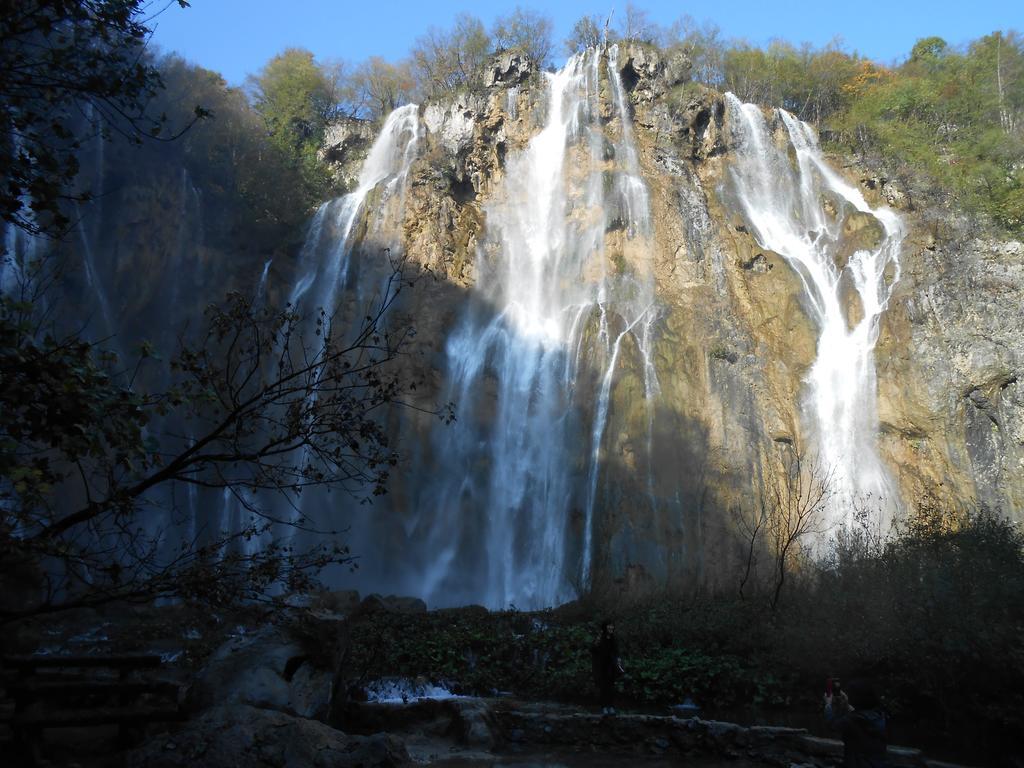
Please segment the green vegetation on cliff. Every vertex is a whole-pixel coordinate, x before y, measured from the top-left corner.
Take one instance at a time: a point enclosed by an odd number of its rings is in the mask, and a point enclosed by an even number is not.
[[[314,202],[326,197],[331,187],[329,177],[317,158],[328,122],[342,113],[339,78],[333,76],[330,68],[319,66],[309,51],[292,48],[272,58],[257,76],[251,78],[254,108],[264,121],[269,139],[290,165],[298,170]]]
[[[837,141],[867,156],[874,151],[911,168],[919,168],[955,194],[968,210],[983,212],[1002,227],[1019,235],[1024,233],[1024,41],[1018,34],[997,32],[973,42],[965,52],[952,51],[940,38],[919,41],[907,62],[895,70],[865,70],[867,75],[844,85],[851,93],[850,103],[834,120]]]
[[[969,213],[983,214],[1008,233],[1024,235],[1024,38],[1015,32],[995,32],[957,50],[935,36],[920,39],[903,63],[890,68],[846,50],[837,42],[818,49],[777,40],[763,47],[724,38],[720,30],[685,17],[667,29],[650,22],[644,12],[630,4],[614,27],[598,17],[581,17],[564,45],[569,54],[605,40],[684,51],[692,62],[692,80],[722,91],[732,91],[743,100],[784,108],[815,125],[834,150],[857,155],[867,166],[880,167],[909,181],[923,181],[938,194],[949,194]],[[433,28],[417,40],[407,60],[391,64],[377,58],[340,75],[341,112],[375,119],[404,101],[436,98],[450,93],[481,88],[485,78],[485,65],[494,53],[506,50],[525,55],[541,66],[550,65],[551,22],[542,15],[519,10],[496,21],[489,33],[477,18],[463,13],[448,30]]]
[[[1018,236],[1024,233],[1024,39],[1016,32],[993,32],[958,51],[938,37],[920,39],[903,63],[889,69],[833,44],[817,50],[776,40],[763,49],[741,42],[723,42],[718,29],[689,25],[666,38],[666,44],[683,46],[692,57],[694,78],[706,85],[735,93],[740,99],[783,108],[816,125],[835,150],[854,153],[871,165],[885,165],[907,179],[923,175],[940,191],[949,192],[969,212],[985,214],[1000,227]]]

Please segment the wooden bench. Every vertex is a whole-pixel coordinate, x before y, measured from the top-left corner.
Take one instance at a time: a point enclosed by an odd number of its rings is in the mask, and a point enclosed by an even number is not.
[[[144,677],[144,672],[159,669],[162,663],[160,656],[149,654],[74,656],[56,655],[7,656],[2,659],[5,680],[3,685],[14,704],[12,712],[5,718],[12,731],[16,747],[30,764],[39,764],[43,729],[90,727],[105,725],[117,725],[119,743],[125,744],[132,728],[152,722],[167,722],[184,719],[180,703],[180,685],[176,682]]]

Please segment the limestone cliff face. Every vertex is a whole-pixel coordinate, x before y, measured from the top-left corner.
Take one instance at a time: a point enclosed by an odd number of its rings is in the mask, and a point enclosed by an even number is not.
[[[816,356],[817,334],[799,277],[781,256],[761,248],[731,202],[725,179],[733,157],[722,96],[686,82],[686,63],[636,48],[620,54],[621,79],[627,90],[642,173],[648,187],[654,227],[653,254],[633,254],[612,226],[605,235],[609,262],[624,270],[638,258],[652,259],[658,308],[654,345],[659,392],[652,419],[645,405],[639,355],[627,342],[617,363],[602,450],[594,577],[656,583],[716,584],[731,578],[728,563],[736,554],[730,511],[752,500],[779,452],[810,443],[803,407],[808,371]],[[872,202],[898,210],[907,229],[898,281],[882,320],[876,351],[879,452],[896,484],[904,508],[929,494],[954,503],[981,503],[1020,517],[1024,512],[1024,252],[1020,243],[960,238],[958,231],[894,184],[838,157],[832,164]],[[543,83],[524,61],[499,61],[487,93],[424,106],[425,148],[412,171],[401,240],[409,257],[439,278],[423,289],[415,313],[432,380],[443,390],[441,351],[471,288],[486,221],[485,206],[505,172],[506,157],[522,150],[542,125]],[[875,219],[850,213],[843,221],[844,240],[837,262],[878,238]],[[604,91],[602,119],[610,136],[621,130]],[[424,441],[429,424],[409,428]],[[847,311],[853,323],[860,309],[852,299]]]
[[[926,493],[961,500],[972,500],[1020,517],[1024,506],[1024,386],[1019,382],[1024,371],[1024,247],[1020,243],[973,239],[961,242],[939,237],[915,214],[907,215],[915,228],[905,250],[905,274],[885,317],[878,350],[881,445],[909,500]]]
[[[641,589],[659,585],[733,587],[741,548],[735,534],[737,510],[749,507],[784,455],[814,445],[806,408],[809,374],[817,356],[819,335],[803,282],[784,256],[762,248],[737,205],[729,180],[737,155],[724,96],[687,82],[687,60],[636,47],[618,52],[618,69],[650,213],[651,235],[632,239],[620,211],[609,213],[593,271],[616,278],[642,274],[653,282],[654,310],[648,346],[626,333],[608,377],[611,355],[582,363],[570,394],[579,448],[564,453],[569,487],[562,510],[569,536],[565,567],[575,571],[584,536],[589,478],[593,478],[593,580]],[[1024,518],[1024,245],[977,236],[956,214],[846,158],[833,157],[830,165],[873,204],[898,211],[907,232],[874,352],[877,410],[875,443],[904,509],[929,495],[953,504],[982,504]],[[422,105],[417,153],[401,195],[371,191],[350,241],[359,259],[376,259],[385,248],[404,250],[421,278],[399,308],[416,322],[415,347],[405,361],[427,383],[416,395],[426,409],[453,396],[447,346],[469,314],[500,313],[479,296],[480,273],[501,249],[488,215],[507,186],[510,165],[545,127],[548,86],[543,75],[516,56],[495,59],[485,91]],[[287,301],[299,271],[301,244],[254,242],[230,210],[218,210],[177,166],[143,177],[126,173],[69,243],[84,268],[71,275],[98,337],[119,326],[118,343],[150,338],[167,355],[179,326],[232,288],[259,293],[274,305]],[[364,539],[350,543],[367,557],[368,589],[414,593],[431,564],[429,546],[416,551],[414,539],[432,524],[422,488],[451,468],[436,418],[408,409],[392,416],[405,461],[369,524],[353,527]],[[354,189],[378,127],[347,120],[329,131],[322,158],[345,187]],[[597,88],[598,173],[613,183],[616,153],[626,130],[603,58]],[[873,248],[882,234],[876,217],[822,200],[823,209],[843,233],[833,259],[843,269],[858,250]],[[472,439],[488,435],[498,417],[501,385],[496,371],[486,370],[475,382],[473,410],[459,416]],[[580,350],[593,351],[600,333],[619,333],[628,322],[613,311],[582,316]],[[463,517],[452,536],[475,536],[490,511],[445,499]],[[603,379],[608,378],[607,416],[596,453],[588,443]],[[483,449],[465,473],[498,477],[505,470]],[[582,186],[584,159],[576,149],[565,165],[569,184]],[[853,324],[864,314],[855,290],[844,290],[845,316]],[[353,290],[339,316],[354,316],[366,295]],[[582,223],[594,212],[576,204],[567,215]],[[346,287],[358,290],[359,269],[354,267]],[[769,121],[779,138],[782,127],[777,115]],[[648,361],[658,384],[652,393]]]

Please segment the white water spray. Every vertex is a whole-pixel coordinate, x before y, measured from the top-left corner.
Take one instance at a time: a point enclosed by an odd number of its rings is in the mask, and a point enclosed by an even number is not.
[[[300,274],[288,299],[295,308],[303,304],[309,309],[322,308],[329,313],[334,311],[339,289],[343,287],[347,277],[353,227],[359,219],[368,195],[375,190],[379,191],[378,212],[383,210],[387,202],[396,195],[404,195],[409,168],[416,155],[421,132],[417,105],[411,104],[397,108],[388,116],[361,169],[358,185],[355,191],[321,205],[311,222],[300,256]],[[306,295],[312,287],[314,292],[307,300]]]
[[[613,381],[626,338],[640,350],[648,392],[656,391],[648,329],[655,316],[647,237],[651,230],[647,191],[641,177],[614,46],[606,58],[595,49],[573,57],[559,73],[547,74],[546,124],[522,153],[509,156],[502,183],[486,205],[487,237],[478,254],[474,305],[448,339],[447,352],[451,399],[460,406],[459,422],[438,432],[437,450],[446,457],[447,472],[428,487],[412,536],[425,536],[427,559],[421,594],[431,603],[481,602],[492,607],[540,607],[569,599],[591,580],[597,489]],[[619,132],[610,152],[599,114],[601,61],[614,90]],[[575,538],[571,518],[574,508],[579,511],[579,538]],[[493,416],[477,417],[493,397]],[[586,467],[578,468],[570,457],[585,455]],[[592,377],[581,370],[581,363],[596,365]],[[606,236],[617,243],[615,253],[607,253]],[[587,407],[593,408],[589,426],[582,421]]]
[[[411,104],[397,108],[388,116],[361,169],[357,190],[322,205],[312,219],[300,254],[299,275],[289,295],[289,305],[307,316],[307,328],[310,332],[315,326],[317,310],[322,309],[330,319],[338,309],[339,296],[345,287],[353,248],[353,232],[358,221],[365,215],[372,228],[380,227],[391,202],[401,212],[410,167],[416,157],[422,129],[418,117],[418,105]],[[288,515],[294,523],[301,519],[311,493],[306,491],[289,506]],[[259,287],[260,295],[265,295],[267,274],[270,265],[269,261],[265,264]],[[304,467],[310,459],[309,447],[304,447],[297,464]],[[372,192],[377,206],[371,211],[363,210]],[[316,396],[311,392],[309,403]]]
[[[899,253],[905,231],[900,218],[888,208],[872,209],[857,189],[840,178],[825,162],[812,129],[785,111],[777,110],[786,146],[776,144],[761,108],[726,94],[729,122],[735,143],[736,160],[731,170],[732,187],[760,245],[783,256],[801,279],[808,307],[819,330],[817,356],[807,378],[805,410],[823,465],[834,474],[835,490],[826,523],[831,526],[852,524],[852,502],[869,496],[887,506],[896,503],[894,486],[876,451],[878,423],[874,350],[879,331],[879,321],[900,274]],[[877,244],[853,252],[844,267],[835,261],[843,242],[843,219],[855,211],[877,219],[881,231]],[[852,286],[861,315],[859,319],[846,306]],[[826,211],[824,200],[831,200],[837,211],[832,217]]]

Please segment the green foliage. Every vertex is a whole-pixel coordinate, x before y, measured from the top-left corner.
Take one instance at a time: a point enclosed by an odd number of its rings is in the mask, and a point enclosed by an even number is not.
[[[590,677],[589,632],[585,626],[547,624],[548,614],[490,613],[475,608],[412,616],[378,613],[365,618],[353,628],[352,672],[364,678],[386,675],[424,676],[454,685],[461,691],[488,694],[498,691],[513,690],[528,695],[570,699],[588,687]]]
[[[325,198],[330,185],[329,179],[317,158],[327,124],[338,115],[341,96],[339,84],[329,77],[329,71],[317,64],[311,52],[301,49],[288,49],[270,60],[259,74],[251,79],[255,109],[262,116],[271,141],[290,162],[300,169],[307,186],[311,203]]]
[[[723,57],[723,87],[744,100],[780,106],[806,120],[820,122],[845,107],[848,100],[842,86],[854,76],[860,64],[860,59],[843,52],[835,44],[816,51],[805,45],[799,49],[786,42],[774,41],[764,50],[745,44],[734,45],[726,50]]]
[[[742,41],[725,42],[713,26],[698,27],[686,16],[675,25],[674,34],[693,61],[694,79],[706,85],[733,92],[741,99],[784,108],[805,120],[816,123],[837,151],[854,151],[869,160],[894,166],[898,174],[919,180],[952,196],[969,212],[982,214],[1009,233],[1020,236],[1024,230],[1024,40],[1016,32],[997,32],[978,39],[962,50],[953,49],[938,36],[918,40],[904,64],[891,70],[843,50],[837,42],[818,49],[777,40],[762,48]]]
[[[847,532],[837,543],[830,558],[793,579],[788,599],[775,612],[763,601],[710,597],[686,601],[664,594],[645,602],[590,598],[587,603],[539,613],[493,612],[472,608],[411,615],[378,612],[353,621],[349,674],[354,681],[398,675],[443,681],[464,694],[509,691],[526,698],[589,702],[595,697],[589,648],[597,633],[595,617],[614,617],[625,674],[617,684],[623,700],[635,706],[664,706],[691,697],[710,714],[782,707],[812,712],[820,708],[821,685],[827,676],[873,678],[904,733],[920,722],[947,733],[945,747],[970,746],[976,759],[980,743],[996,754],[1008,749],[1024,724],[1024,656],[1018,639],[1024,626],[1024,530],[996,514],[925,508],[886,542],[865,529]]]
[[[859,91],[847,112],[836,119],[838,141],[864,154],[876,153],[913,171],[925,173],[955,195],[968,210],[986,214],[995,223],[1013,233],[1024,233],[1024,86],[1024,44],[1017,34],[996,33],[974,42],[963,54],[951,51],[938,37],[919,41],[906,64]]]
[[[913,47],[910,54],[910,62],[923,65],[927,67],[934,67],[938,66],[941,59],[948,50],[948,45],[945,40],[937,36],[933,36],[918,40]]]
[[[422,676],[454,686],[457,691],[487,695],[497,691],[511,691],[520,696],[552,700],[589,701],[594,693],[590,647],[597,634],[593,624],[550,611],[526,614],[515,612],[489,613],[477,608],[407,616],[379,612],[354,623],[350,673],[363,680],[381,676]],[[626,672],[618,685],[625,698],[640,705],[669,705],[691,696],[706,706],[735,706],[755,696],[767,703],[781,701],[781,687],[772,676],[760,673],[746,660],[727,650],[694,648],[681,628],[681,614],[638,606],[629,609],[618,619],[620,648]]]
[[[38,337],[31,332],[31,308],[0,295],[0,405],[0,508],[9,509],[19,505],[32,512],[22,523],[32,524],[48,515],[56,488],[78,464],[109,457],[111,473],[133,476],[150,468],[155,457],[145,451],[142,434],[149,417],[141,397],[112,380],[95,347],[75,336],[59,339],[48,333]]]
[[[276,311],[232,293],[223,305],[210,305],[201,332],[184,340],[159,391],[142,393],[135,375],[152,355],[145,343],[135,372],[117,371],[116,359],[74,333],[62,339],[40,330],[40,306],[0,296],[0,586],[0,623],[31,615],[121,600],[174,596],[222,606],[233,601],[265,599],[272,584],[291,592],[309,589],[312,575],[325,565],[349,563],[349,553],[329,531],[310,547],[294,548],[290,536],[275,533],[273,541],[252,551],[240,543],[264,536],[281,524],[261,506],[271,494],[291,500],[304,489],[327,486],[364,497],[382,493],[397,458],[377,413],[416,387],[392,367],[409,329],[385,329],[380,323],[406,280],[398,264],[356,333],[344,339],[333,333],[331,319],[321,311],[313,331],[290,309]],[[209,534],[166,544],[163,531],[148,529],[153,509],[172,524],[180,521],[171,491],[196,484],[219,488],[244,499],[249,518],[226,532],[215,517],[188,521]],[[9,585],[23,574],[39,572],[37,581],[13,595]],[[171,418],[181,432],[147,426],[167,424]]]
[[[218,223],[207,234],[214,243],[220,234],[235,247],[265,248],[268,243],[286,244],[297,236],[313,207],[321,201],[326,186],[321,170],[309,171],[310,144],[291,146],[274,139],[268,132],[263,116],[255,110],[242,89],[228,87],[221,75],[188,64],[173,56],[160,61],[160,69],[166,88],[156,103],[168,115],[177,116],[183,103],[204,103],[212,115],[169,147],[144,147],[139,151],[117,147],[108,160],[112,177],[130,166],[134,179],[145,173],[157,177],[179,167],[186,168],[203,197],[211,221]],[[115,176],[111,186],[120,182]]]
[[[989,512],[953,510],[928,505],[886,541],[863,535],[847,535],[839,541],[832,558],[813,583],[806,584],[782,622],[783,664],[870,674],[882,683],[890,706],[904,721],[930,721],[947,730],[956,722],[956,736],[974,732],[996,749],[1020,729],[1024,686],[1024,655],[1020,650],[1019,638],[1024,619],[1024,531],[1011,521]]]

